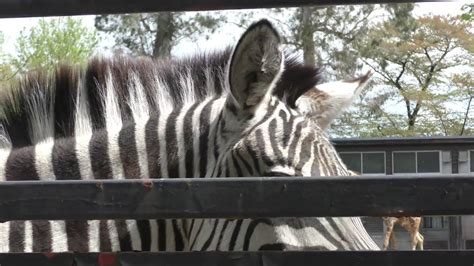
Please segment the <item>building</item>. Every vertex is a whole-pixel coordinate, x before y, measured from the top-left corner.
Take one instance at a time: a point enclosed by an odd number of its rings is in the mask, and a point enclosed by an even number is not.
[[[336,139],[332,140],[342,159],[351,170],[356,171],[364,175],[380,174],[401,176],[406,178],[425,175],[435,176],[439,174],[463,174],[474,175],[474,137],[445,137],[425,138],[418,137],[416,138],[372,138]],[[442,216],[436,217],[423,217],[420,231],[425,236],[425,249],[474,249],[474,216]],[[365,217],[364,226],[381,248],[385,229],[381,218],[375,217]],[[395,233],[397,241],[397,249],[409,249],[409,240],[408,233],[397,226]]]

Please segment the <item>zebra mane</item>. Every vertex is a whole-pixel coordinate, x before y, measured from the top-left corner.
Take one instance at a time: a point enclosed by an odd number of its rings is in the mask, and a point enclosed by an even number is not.
[[[231,48],[200,54],[179,59],[156,60],[146,57],[117,56],[112,58],[92,58],[85,68],[60,64],[52,73],[41,70],[22,76],[13,86],[0,90],[0,124],[5,130],[0,132],[0,138],[3,142],[10,141],[10,146],[15,147],[29,146],[51,138],[69,137],[103,128],[109,124],[120,126],[125,123],[146,117],[154,113],[170,112],[174,109],[210,98],[220,97],[228,93],[226,72],[228,62],[232,52]],[[297,99],[320,81],[319,68],[303,65],[294,55],[286,54],[285,69],[273,93],[293,108]]]

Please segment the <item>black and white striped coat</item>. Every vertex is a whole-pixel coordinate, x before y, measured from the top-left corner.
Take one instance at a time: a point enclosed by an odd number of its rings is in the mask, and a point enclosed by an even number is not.
[[[61,66],[53,76],[38,72],[22,79],[17,87],[7,90],[1,98],[0,118],[4,129],[1,137],[0,164],[0,182],[14,180],[36,180],[215,177],[244,176],[311,176],[348,175],[347,171],[322,129],[315,120],[307,119],[296,107],[297,98],[317,84],[319,75],[318,69],[302,65],[293,59],[283,56],[279,35],[269,22],[263,20],[251,26],[240,39],[235,49],[173,61],[154,61],[145,58],[137,59],[124,58],[93,60],[85,70]],[[357,218],[273,218],[236,220],[214,219],[123,221],[27,221],[0,223],[0,252],[74,251],[161,250],[236,250],[279,249],[361,250],[377,248]]]

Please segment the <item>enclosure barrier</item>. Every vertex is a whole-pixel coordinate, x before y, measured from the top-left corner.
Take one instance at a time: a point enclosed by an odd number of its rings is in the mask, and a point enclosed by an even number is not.
[[[35,182],[31,181],[0,183],[0,220],[83,219],[116,219],[189,218],[229,218],[336,216],[377,216],[474,214],[474,176],[462,175],[440,175],[428,177],[337,177],[313,178],[304,177],[184,179],[65,181]],[[0,254],[0,265],[198,265],[375,265],[472,265],[474,261],[474,251],[437,251],[409,252],[404,251],[344,252],[309,251],[295,252],[262,251],[258,252],[212,252],[114,253]]]
[[[370,216],[433,215],[451,215],[474,214],[474,177],[458,175],[437,175],[428,177],[400,178],[384,176],[351,178],[347,177],[321,178],[261,178],[185,179],[117,181],[72,181],[0,183],[0,221],[34,219],[92,219],[123,218],[134,219],[208,217],[241,217]],[[0,266],[43,265],[191,265],[195,266],[230,265],[318,265],[343,266],[353,265],[456,266],[474,266],[474,251],[388,251],[384,252],[320,251],[262,251],[258,252],[207,252],[73,253],[0,254]],[[388,3],[408,1],[350,0],[180,0],[172,1],[150,0],[0,0],[0,18],[16,17],[169,11],[189,11],[246,8],[287,7],[307,5]],[[474,141],[471,137],[467,142],[471,146]]]
[[[406,0],[170,0],[84,0],[0,0],[0,18],[13,17],[47,16],[78,15],[112,13],[152,12],[161,11],[191,11],[212,10],[235,9],[258,8],[285,7],[293,7],[307,5],[330,5],[353,4],[366,4],[389,3],[414,2]],[[419,2],[436,2],[436,0],[416,0]]]

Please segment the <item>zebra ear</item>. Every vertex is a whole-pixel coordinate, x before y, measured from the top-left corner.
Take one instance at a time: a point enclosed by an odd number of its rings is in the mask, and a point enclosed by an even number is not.
[[[281,41],[280,36],[268,20],[262,20],[250,26],[240,39],[232,55],[229,67],[228,77],[232,98],[228,103],[234,103],[237,109],[252,111],[258,105],[262,102],[266,95],[275,85],[280,76],[283,69],[283,55],[280,45]]]
[[[301,112],[317,122],[318,124],[323,130],[329,127],[333,120],[341,116],[346,109],[354,102],[356,98],[367,84],[372,73],[369,71],[364,75],[355,79],[347,81],[342,81],[330,82],[318,85],[300,97],[296,102],[297,109]]]

